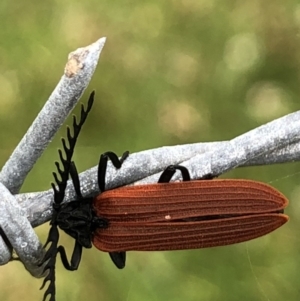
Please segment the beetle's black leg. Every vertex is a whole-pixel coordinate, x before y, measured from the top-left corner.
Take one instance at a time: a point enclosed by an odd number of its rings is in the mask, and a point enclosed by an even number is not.
[[[199,180],[211,180],[216,177],[217,177],[217,175],[213,176],[212,174],[208,174],[204,176]]]
[[[158,183],[169,183],[176,171],[177,170],[179,170],[180,171],[182,175],[183,181],[190,181],[190,175],[188,170],[186,167],[179,165],[170,165],[164,170],[160,177],[158,181]]]
[[[119,169],[122,165],[126,158],[128,157],[129,153],[127,150],[126,153],[125,151],[120,159],[119,159],[117,155],[115,153],[111,152],[107,152],[101,155],[100,158],[98,166],[98,185],[101,192],[105,191],[105,181],[107,166],[108,159],[110,159],[115,168]]]
[[[61,259],[64,266],[67,270],[73,271],[78,269],[79,264],[81,260],[82,252],[82,247],[76,240],[75,243],[71,259],[70,263],[69,264],[65,250],[63,246],[59,246],[57,249],[57,252],[60,253]]]
[[[117,268],[122,269],[125,267],[126,259],[126,252],[109,252],[110,257],[113,262],[116,266]]]
[[[174,174],[175,174],[176,170],[174,167],[174,165],[171,165],[169,166],[164,170],[160,176],[159,181],[158,179],[158,183],[169,183]]]
[[[127,150],[126,153],[125,151],[120,159],[118,157],[115,153],[111,152],[107,152],[101,155],[100,158],[98,166],[98,185],[101,192],[105,191],[105,181],[107,166],[108,159],[110,159],[115,168],[119,169],[122,165],[126,158],[128,157],[129,153]],[[117,268],[121,269],[125,267],[126,259],[126,252],[109,252],[111,259],[116,266]]]

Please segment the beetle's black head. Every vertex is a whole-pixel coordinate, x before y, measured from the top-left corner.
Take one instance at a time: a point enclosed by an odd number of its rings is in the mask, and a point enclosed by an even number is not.
[[[93,198],[83,198],[78,200],[67,203],[62,204],[60,210],[57,214],[56,222],[58,226],[77,241],[82,247],[87,248],[92,248],[92,241],[91,243],[93,232],[98,228],[108,228],[108,222],[106,219],[96,216],[92,207]]]

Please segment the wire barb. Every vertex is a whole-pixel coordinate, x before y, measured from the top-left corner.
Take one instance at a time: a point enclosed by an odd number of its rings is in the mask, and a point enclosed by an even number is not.
[[[44,265],[43,273],[47,273],[43,281],[43,283],[40,289],[43,289],[48,281],[50,282],[44,294],[43,301],[50,295],[49,301],[55,301],[55,295],[56,291],[55,284],[55,266],[57,254],[60,247],[58,247],[59,233],[56,218],[57,220],[57,213],[60,208],[65,196],[65,192],[72,162],[72,158],[78,136],[85,121],[93,105],[95,92],[94,91],[90,94],[86,110],[82,104],[81,107],[81,111],[79,123],[77,123],[76,117],[73,115],[73,137],[69,127],[67,127],[67,133],[68,147],[65,139],[62,137],[62,143],[64,154],[59,148],[58,152],[62,167],[61,169],[59,162],[54,162],[58,171],[53,173],[55,183],[51,183],[54,193],[53,214],[50,223],[51,227],[49,233],[46,243],[43,248],[46,248],[50,242],[51,243],[46,253],[40,266]],[[59,180],[58,174],[60,176]]]

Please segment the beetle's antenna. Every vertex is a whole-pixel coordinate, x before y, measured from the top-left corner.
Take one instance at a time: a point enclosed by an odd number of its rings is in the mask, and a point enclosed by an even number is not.
[[[67,186],[72,158],[74,151],[75,145],[81,129],[92,107],[95,93],[94,90],[90,95],[86,110],[82,104],[81,107],[81,113],[80,120],[78,124],[75,116],[73,116],[73,137],[69,127],[67,129],[67,138],[69,147],[68,147],[64,138],[62,138],[62,142],[64,153],[59,149],[59,157],[63,168],[60,167],[60,163],[56,162],[57,172],[53,172],[55,183],[51,183],[54,193],[53,214],[50,223],[51,226],[47,240],[44,246],[45,249],[50,242],[51,244],[45,255],[41,264],[42,265],[47,262],[44,266],[44,273],[47,273],[43,281],[43,283],[40,289],[43,289],[47,282],[50,282],[48,287],[44,294],[43,301],[45,301],[48,295],[50,295],[49,301],[55,301],[55,295],[56,291],[55,286],[55,266],[58,249],[59,232],[57,226],[57,213],[64,199],[66,186]],[[57,174],[59,174],[60,180]]]

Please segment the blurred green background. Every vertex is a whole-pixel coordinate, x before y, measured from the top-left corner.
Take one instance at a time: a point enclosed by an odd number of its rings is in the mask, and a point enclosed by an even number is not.
[[[214,1],[210,0],[122,1],[105,0],[69,1],[15,1],[1,0],[0,5],[0,167],[4,164],[41,108],[61,77],[68,53],[79,47],[85,46],[104,36],[107,40],[97,69],[83,101],[92,89],[96,89],[97,101],[80,137],[75,157],[80,172],[97,164],[100,153],[111,149],[120,154],[127,149],[133,152],[161,146],[198,142],[230,139],[262,124],[299,109],[300,79],[300,2],[295,0],[282,1],[272,0]],[[286,211],[290,217],[290,222],[270,235],[240,245],[201,250],[169,252],[128,252],[127,267],[121,271],[116,269],[107,255],[94,249],[84,251],[79,271],[72,273],[64,270],[59,261],[57,265],[57,301],[98,300],[108,301],[121,300],[189,301],[196,300],[232,301],[236,300],[291,301],[300,299],[300,249],[299,162],[275,166],[238,169],[223,176],[254,179],[269,182],[290,198],[290,205]],[[42,281],[31,277],[19,262],[0,267],[0,300],[42,300],[43,292],[38,290]],[[37,191],[49,189],[61,136],[66,135],[64,126],[31,172],[22,188],[22,192]],[[45,242],[49,224],[36,229],[41,240]],[[63,241],[71,251],[74,242],[63,237]]]

